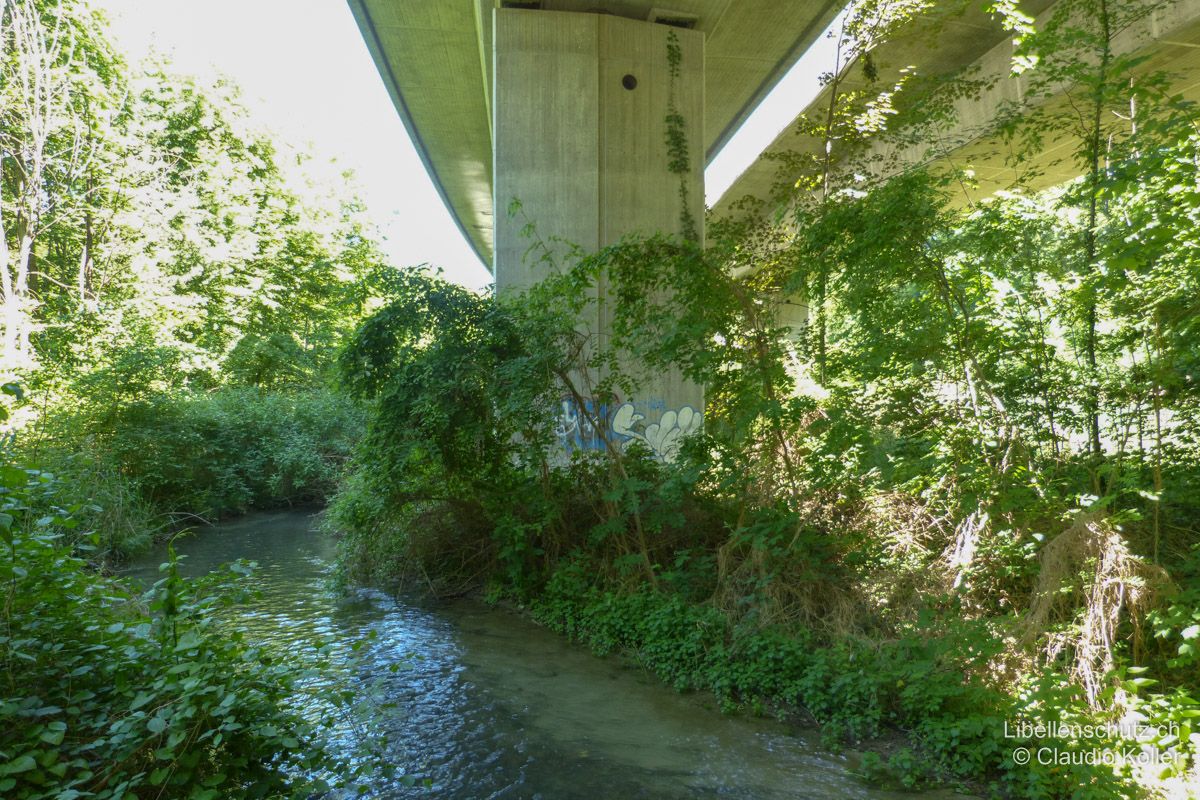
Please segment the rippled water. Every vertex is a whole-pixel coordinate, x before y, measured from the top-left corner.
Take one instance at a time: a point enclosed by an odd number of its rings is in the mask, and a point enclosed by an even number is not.
[[[814,733],[790,731],[780,723],[721,715],[695,697],[681,696],[617,658],[599,658],[514,614],[466,601],[431,608],[408,603],[365,589],[341,597],[326,588],[335,543],[315,530],[312,516],[292,512],[249,517],[208,529],[175,544],[188,574],[202,574],[239,557],[260,563],[254,578],[262,597],[237,612],[251,634],[293,651],[329,642],[345,675],[370,702],[374,725],[387,732],[388,758],[406,773],[431,781],[433,789],[377,785],[368,796],[382,798],[522,798],[554,800],[725,798],[772,800],[779,798],[914,798],[867,787],[850,773],[850,761],[819,750]],[[156,580],[161,551],[133,566],[128,573],[141,580]],[[919,795],[927,800],[955,797],[950,791]],[[343,740],[352,736],[352,726],[341,722]]]

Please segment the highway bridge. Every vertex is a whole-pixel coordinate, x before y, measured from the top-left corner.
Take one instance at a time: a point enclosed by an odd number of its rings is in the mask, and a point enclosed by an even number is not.
[[[703,170],[783,76],[837,18],[844,4],[825,0],[437,0],[349,0],[358,24],[401,118],[453,217],[482,260],[494,271],[498,291],[527,286],[545,274],[546,261],[527,258],[531,242],[523,233],[531,222],[552,255],[558,241],[569,241],[590,252],[635,233],[678,232],[686,216],[698,221],[703,238]],[[1013,38],[979,0],[952,9],[940,2],[871,53],[878,84],[886,86],[904,71],[927,80],[967,74],[984,89],[955,99],[952,127],[938,132],[938,141],[890,146],[889,164],[912,164],[938,160],[972,170],[978,181],[970,190],[978,198],[1012,183],[1013,175],[993,128],[998,109],[1026,103],[1029,77],[1012,74]],[[1173,0],[1121,32],[1113,42],[1116,53],[1145,53],[1144,69],[1169,69],[1186,97],[1200,96],[1200,0]],[[607,414],[641,435],[661,421],[700,423],[701,390],[669,375],[650,380],[645,398],[629,398]],[[715,214],[726,214],[742,196],[768,197],[780,164],[765,153],[810,150],[823,144],[789,126],[714,204]],[[1073,178],[1073,142],[1063,137],[1040,154],[1043,185]],[[665,118],[674,113],[691,158],[673,172]],[[1022,11],[1043,21],[1058,8],[1051,0],[1025,0]],[[797,118],[821,112],[828,96],[797,103]],[[598,302],[582,322],[596,331],[605,327]],[[841,89],[855,88],[863,70],[847,69]],[[580,410],[563,407],[566,420]]]

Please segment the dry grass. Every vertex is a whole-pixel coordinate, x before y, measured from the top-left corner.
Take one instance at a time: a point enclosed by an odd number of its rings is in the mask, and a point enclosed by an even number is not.
[[[927,608],[931,597],[944,593],[948,586],[944,570],[937,565],[938,554],[944,549],[954,529],[948,518],[934,514],[925,502],[901,492],[871,494],[857,510],[849,525],[861,533],[859,540],[871,551],[863,555],[871,568],[859,571],[856,590],[872,613],[888,627],[914,621],[922,609]]]
[[[1098,512],[1079,513],[1069,526],[1042,549],[1039,575],[1028,605],[1014,632],[1019,656],[1028,659],[1027,667],[1062,661],[1072,679],[1081,686],[1089,703],[1096,707],[1107,676],[1114,666],[1114,652],[1122,638],[1121,623],[1128,619],[1128,634],[1135,649],[1140,645],[1141,631],[1140,622],[1169,578],[1161,568],[1149,564],[1131,552],[1119,529]]]
[[[754,597],[753,610],[757,624],[764,626],[798,626],[834,637],[863,633],[864,608],[861,598],[852,588],[833,578],[814,575],[811,567],[753,546],[739,546],[730,541],[719,548],[716,603],[733,619],[743,617],[749,608],[744,598]]]
[[[926,504],[908,494],[900,492],[873,494],[863,508],[858,523],[861,528],[871,531],[881,543],[891,562],[928,564],[947,537],[949,528],[948,518],[934,515]]]
[[[716,602],[736,617],[746,613],[745,597],[754,597],[753,611],[760,624],[796,625],[834,637],[886,635],[899,620],[913,620],[931,596],[947,588],[937,569],[930,569],[952,529],[945,519],[933,516],[924,504],[904,493],[874,494],[864,501],[847,503],[838,498],[813,494],[803,496],[799,503],[796,539],[801,536],[800,529],[823,531],[843,546],[858,541],[872,550],[864,556],[873,566],[869,572],[844,567],[851,552],[832,549],[816,562],[813,553],[796,552],[795,547],[769,550],[731,539],[718,549],[718,586]],[[842,536],[839,532],[856,532],[858,536]]]

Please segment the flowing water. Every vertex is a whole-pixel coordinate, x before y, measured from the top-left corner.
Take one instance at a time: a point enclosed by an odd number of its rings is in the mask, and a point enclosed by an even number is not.
[[[748,800],[857,798],[880,800],[918,797],[871,788],[852,774],[853,759],[822,752],[812,731],[795,731],[778,722],[722,715],[701,698],[680,695],[618,658],[599,658],[514,614],[469,601],[429,607],[361,589],[344,596],[326,588],[335,544],[315,529],[313,516],[291,512],[247,517],[175,542],[186,574],[200,575],[237,558],[259,562],[253,579],[262,596],[236,611],[252,635],[294,652],[329,643],[335,663],[365,698],[371,727],[386,732],[388,760],[432,788],[377,784],[368,796],[382,798],[521,798],[599,800],[702,798],[736,798]],[[161,551],[131,567],[128,574],[143,581],[155,580]],[[333,742],[347,744],[363,729],[344,721],[329,720]],[[925,800],[956,798],[948,791],[918,795]]]

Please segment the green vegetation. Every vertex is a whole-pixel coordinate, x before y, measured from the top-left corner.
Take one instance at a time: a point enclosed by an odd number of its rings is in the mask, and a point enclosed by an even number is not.
[[[872,778],[909,787],[949,780],[998,797],[1105,798],[1196,792],[1200,662],[1199,440],[1200,146],[1194,108],[1171,93],[1171,81],[1114,44],[1154,8],[1138,0],[1069,0],[1038,30],[1009,2],[994,11],[1019,40],[1013,66],[1025,72],[1025,99],[986,133],[1011,156],[1009,190],[981,202],[943,144],[954,123],[948,99],[987,89],[969,77],[892,76],[871,54],[895,32],[946,9],[922,2],[856,4],[839,34],[822,113],[801,123],[812,150],[781,154],[777,197],[745,199],[736,215],[707,223],[703,249],[682,195],[681,235],[633,240],[557,263],[535,233],[530,252],[548,276],[525,293],[483,298],[422,271],[384,269],[353,198],[324,196],[285,166],[296,159],[251,126],[234,90],[124,64],[106,42],[102,23],[75,0],[9,0],[0,13],[0,363],[11,420],[0,469],[3,612],[0,789],[5,797],[302,796],[354,771],[322,752],[312,727],[288,702],[303,686],[301,666],[248,643],[211,613],[243,592],[236,583],[188,584],[172,566],[147,597],[134,597],[106,568],[181,526],[255,509],[331,501],[330,524],[343,533],[342,569],[353,580],[416,585],[446,596],[479,590],[524,606],[539,620],[601,652],[624,650],[677,689],[711,692],[728,708],[811,716],[834,748],[901,731],[907,744],[863,761]],[[654,375],[674,370],[706,389],[705,425],[666,460],[608,424],[617,398],[639,397]],[[599,450],[569,452],[558,415],[566,402],[598,434]],[[672,98],[664,115],[669,174],[684,169],[690,146]],[[1077,181],[1048,187],[1045,142],[1070,141]],[[577,323],[602,285],[610,328],[602,338]],[[1169,764],[1087,760],[1143,747],[1173,756]],[[1036,725],[1099,725],[1096,737],[1030,730]],[[1015,761],[1017,746],[1061,753],[1065,762]],[[930,143],[918,169],[888,157]],[[1126,727],[1140,722],[1157,737],[1136,742]],[[807,309],[803,325],[784,324],[797,303]],[[680,53],[672,38],[667,61],[677,78]]]
[[[167,533],[183,525],[201,523],[252,510],[321,503],[333,493],[342,464],[348,459],[363,426],[362,416],[347,399],[321,387],[276,392],[250,387],[231,387],[209,392],[162,393],[109,411],[89,404],[82,412],[53,417],[19,446],[24,459],[64,478],[74,501],[86,507],[79,515],[84,526],[100,535],[98,558],[122,558],[145,548],[153,531]]]
[[[71,554],[87,547],[63,545],[80,530],[75,514],[60,505],[60,482],[48,473],[5,466],[0,471],[3,482],[0,530],[7,556],[0,568],[4,586],[2,684],[0,789],[5,797],[26,798],[171,796],[207,800],[216,798],[293,796],[321,788],[315,776],[342,768],[315,746],[315,726],[291,708],[304,672],[294,657],[285,662],[219,625],[217,611],[241,598],[246,590],[230,577],[217,577],[197,585],[181,580],[173,562],[164,566],[165,575],[143,599],[131,594],[122,582],[98,575],[85,560]]]
[[[318,728],[299,708],[305,695],[336,709],[347,705],[339,686],[314,689],[310,671],[321,667],[320,651],[280,655],[244,637],[221,610],[249,594],[239,574],[192,583],[179,577],[173,560],[156,586],[143,597],[107,573],[115,563],[184,528],[248,510],[324,502],[364,427],[361,412],[331,388],[331,371],[341,338],[356,326],[374,296],[368,277],[381,260],[353,197],[331,196],[309,184],[298,167],[308,156],[277,148],[270,135],[253,127],[233,88],[172,75],[167,64],[131,67],[109,46],[103,21],[77,0],[13,0],[0,6],[0,350],[7,430],[0,448],[0,582],[4,596],[0,616],[0,794],[7,798],[302,797],[357,778],[373,760],[340,763],[322,748]]]
[[[85,528],[101,534],[94,560],[122,557],[147,546],[151,534],[245,510],[323,501],[363,424],[357,411],[330,388],[329,373],[342,336],[353,329],[372,300],[369,275],[381,260],[352,196],[333,196],[311,185],[297,167],[307,155],[279,150],[268,133],[254,128],[231,85],[202,86],[158,63],[131,68],[108,45],[102,21],[82,3],[26,0],[4,5],[0,75],[0,152],[3,156],[0,253],[2,368],[29,396],[16,414],[12,458],[60,476]]]
[[[1115,52],[1115,38],[1154,10],[1140,1],[1070,0],[1040,29],[1007,4],[996,11],[1020,39],[1013,66],[1026,70],[1029,104],[1004,115],[991,134],[1011,153],[1013,185],[994,199],[961,203],[972,181],[939,147],[953,121],[944,98],[981,91],[970,79],[884,81],[868,52],[930,4],[858,5],[843,30],[826,113],[803,124],[814,150],[782,155],[779,197],[745,200],[742,218],[710,220],[704,250],[683,238],[653,237],[555,263],[534,236],[548,278],[525,293],[482,299],[430,276],[400,275],[385,288],[386,305],[358,330],[340,361],[344,384],[368,409],[368,433],[331,513],[345,538],[344,567],[354,579],[409,583],[449,595],[480,588],[528,607],[537,618],[601,651],[625,650],[677,688],[711,691],[731,707],[807,711],[838,743],[903,730],[911,746],[865,763],[877,777],[911,786],[931,780],[961,781],[986,794],[1036,798],[1139,797],[1156,788],[1183,794],[1196,790],[1198,586],[1195,522],[1200,505],[1197,291],[1200,201],[1195,114],[1143,60]],[[668,464],[606,424],[616,398],[638,397],[647,376],[671,369],[706,387],[705,425]],[[602,448],[565,454],[555,423],[564,398],[596,429]],[[1071,141],[1078,181],[1046,187],[1046,141]],[[605,338],[574,323],[600,284],[613,322]],[[884,153],[933,141],[921,170],[890,163]],[[1096,737],[1020,731],[1021,725],[1097,725]],[[1014,761],[1017,746],[1060,754],[1062,761]],[[807,323],[797,329],[779,321],[796,301],[807,305]],[[1128,756],[1144,746],[1172,760],[1145,764]],[[861,69],[867,89],[842,84],[843,69]]]

